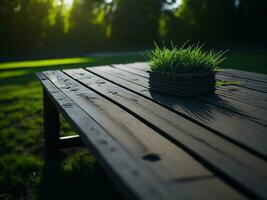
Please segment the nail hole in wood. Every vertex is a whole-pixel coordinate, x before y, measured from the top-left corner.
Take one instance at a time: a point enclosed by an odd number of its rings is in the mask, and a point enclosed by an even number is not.
[[[152,154],[148,154],[144,156],[143,155],[143,159],[148,161],[155,162],[161,160],[161,158],[156,154],[150,153]]]

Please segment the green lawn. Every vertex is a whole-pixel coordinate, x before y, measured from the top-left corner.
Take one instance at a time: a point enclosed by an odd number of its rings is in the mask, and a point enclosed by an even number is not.
[[[0,63],[0,172],[0,199],[25,199],[29,200],[36,199],[120,199],[120,196],[88,151],[81,148],[66,150],[62,151],[60,154],[48,159],[44,157],[43,153],[42,122],[42,92],[40,84],[35,77],[34,72],[49,69],[56,69],[102,65],[113,63],[125,63],[129,62],[144,61],[144,56],[135,56],[92,57],[68,58],[10,62]],[[263,73],[267,74],[267,51],[236,51],[228,53],[228,59],[224,62],[223,67],[241,69]],[[63,118],[61,118],[62,123],[61,130],[62,134],[67,135],[74,134],[71,129]]]
[[[223,64],[222,66],[225,68],[231,68],[249,71],[254,72],[267,74],[267,50],[232,50],[234,51],[230,51],[226,54],[227,58]]]

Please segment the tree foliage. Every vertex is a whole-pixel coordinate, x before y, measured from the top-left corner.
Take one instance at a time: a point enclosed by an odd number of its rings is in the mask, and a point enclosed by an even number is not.
[[[112,19],[112,35],[116,43],[126,46],[140,46],[149,45],[153,44],[153,41],[158,40],[158,22],[161,10],[162,1],[158,0],[156,1],[154,0],[118,0],[116,3],[116,10],[113,14]]]
[[[58,51],[71,49],[77,51],[89,51],[115,49],[131,49],[146,48],[152,46],[154,41],[158,42],[171,40],[177,43],[183,43],[188,40],[195,42],[200,41],[209,44],[237,42],[239,43],[246,42],[267,43],[267,26],[264,20],[267,18],[267,0],[183,0],[181,5],[175,9],[166,9],[166,5],[176,4],[176,0],[115,0],[111,1],[103,0],[73,0],[72,5],[64,5],[67,0],[0,0],[0,54],[18,53],[29,51],[33,52],[41,50],[46,51]]]

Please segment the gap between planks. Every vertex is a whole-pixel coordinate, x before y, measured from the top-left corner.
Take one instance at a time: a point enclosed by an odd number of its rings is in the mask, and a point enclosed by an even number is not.
[[[81,105],[83,110],[87,112],[88,114],[93,116],[96,117],[97,113],[95,112],[89,112],[88,108],[88,104],[85,105],[82,100],[82,99],[88,95],[89,95],[87,99],[90,97],[91,100],[90,102],[94,101],[95,103],[97,102],[97,107],[102,108],[98,111],[104,112],[105,110],[105,115],[108,114],[109,109],[111,113],[109,115],[113,114],[115,118],[112,119],[117,120],[120,118],[117,117],[122,117],[121,119],[123,119],[127,118],[127,115],[122,115],[123,113],[124,112],[120,111],[120,115],[114,115],[115,108],[112,104],[108,103],[106,108],[101,106],[105,105],[100,102],[102,101],[106,101],[106,100],[96,95],[92,95],[94,93],[93,92],[75,83],[76,82],[66,75],[63,76],[63,73],[55,72],[49,71],[51,72],[45,72],[46,76],[47,76],[52,80],[53,80],[57,87],[59,87],[63,93],[67,94],[66,95],[77,103],[78,103],[80,107]],[[144,131],[146,134],[142,136],[142,141],[144,142],[148,142],[153,141],[153,137],[155,140],[155,137],[160,137],[153,134],[149,134],[148,129],[147,130],[143,128],[143,131],[139,132],[140,134]],[[183,165],[184,165],[186,160],[182,160],[184,161],[177,165],[173,161],[172,163],[176,165],[170,165],[172,167],[178,172],[182,170]],[[93,119],[100,123],[101,119],[103,123],[102,126],[105,126],[105,122],[107,125],[107,118],[105,118],[103,114],[98,117]],[[222,186],[226,191],[230,191],[229,188],[224,185],[219,180],[215,183],[218,185],[218,184]],[[149,147],[152,148],[159,148],[156,146],[162,143],[161,151],[165,150],[163,149],[164,144],[163,139],[161,143],[157,142],[157,145],[156,145]],[[196,163],[193,165],[189,165],[184,169],[189,170],[189,169],[194,171],[192,167],[197,164]],[[179,153],[175,155],[179,155],[176,159],[176,160],[184,157],[183,156],[182,152]],[[114,129],[113,136],[114,137],[116,133],[123,129]],[[116,141],[122,141],[123,138],[119,137],[116,137]],[[147,141],[145,135],[150,135],[149,139]],[[168,152],[172,152],[172,153],[176,152],[174,148],[171,149],[173,150]],[[171,143],[169,143],[168,148],[172,147]],[[74,97],[77,95],[83,98],[80,98]],[[128,149],[133,146],[131,145],[126,147],[128,148]],[[124,136],[125,137],[128,135],[122,134],[122,135],[119,136]],[[82,94],[83,93],[82,97],[78,94]],[[105,130],[107,130],[107,127],[105,127]],[[109,129],[110,132],[113,129]],[[168,154],[169,157],[172,154]],[[179,188],[178,184],[176,187]],[[93,106],[96,106],[94,103]],[[135,130],[139,130],[137,129],[135,128]],[[124,142],[125,140],[126,138],[124,138]],[[205,183],[206,185],[206,181],[204,181]],[[167,148],[166,144],[165,147]],[[156,166],[155,164],[152,165]],[[129,114],[128,117],[130,117]],[[110,123],[109,126],[111,125]],[[186,171],[183,172],[182,174]]]
[[[253,153],[259,156],[264,159],[266,159],[266,146],[264,143],[265,140],[260,138],[267,136],[261,133],[265,132],[265,127],[255,124],[250,124],[254,121],[248,121],[248,118],[244,124],[238,126],[240,132],[240,128],[242,131],[242,137],[234,135],[236,134],[241,134],[237,131],[231,130],[235,127],[230,126],[229,124],[235,125],[235,123],[240,124],[240,120],[241,116],[236,117],[232,116],[228,116],[223,113],[220,109],[216,107],[212,107],[213,109],[212,111],[216,113],[216,116],[222,116],[217,119],[212,121],[207,120],[201,122],[199,117],[186,112],[183,108],[177,106],[180,104],[183,105],[183,101],[186,105],[188,102],[181,99],[177,102],[178,98],[176,98],[169,96],[165,96],[157,94],[152,97],[147,88],[141,85],[144,81],[138,84],[136,80],[141,77],[131,78],[126,76],[133,75],[128,72],[128,74],[125,72],[123,76],[117,76],[122,71],[118,70],[116,74],[110,73],[112,72],[107,73],[107,67],[98,67],[96,68],[88,68],[89,71],[95,73],[95,74],[116,84],[144,97],[154,101],[167,108],[175,112],[192,121],[230,141]],[[195,104],[200,105],[204,105],[199,102],[195,100],[191,100],[190,107],[191,107]],[[168,102],[174,101],[178,103],[175,108],[171,107]],[[251,137],[251,128],[253,128],[254,135],[256,134],[255,132],[256,130],[259,137]],[[224,119],[228,119],[228,126],[222,126],[222,124],[226,123]],[[160,100],[155,100],[154,96],[156,96]],[[254,139],[258,141],[253,143],[252,143]],[[111,68],[109,69],[117,71]],[[255,126],[260,128],[254,128]],[[242,141],[245,142],[243,145]],[[244,117],[241,118],[244,120]],[[263,132],[260,131],[263,130]],[[246,134],[246,136],[243,135]]]
[[[76,74],[76,78],[75,76],[75,70],[68,70],[64,70],[64,72],[68,74],[71,78],[75,78],[77,81],[93,90],[95,92],[102,95],[102,96],[108,99],[114,103],[116,103],[117,102],[111,99],[107,95],[108,93],[112,94],[112,91],[106,93],[104,96],[103,95],[103,92],[101,92],[95,88],[94,84],[93,84],[94,82],[92,78],[93,77],[89,78],[87,76],[87,83],[85,77],[82,77],[86,75],[86,71],[82,71],[76,70],[77,71],[79,71]],[[103,88],[105,84],[105,81],[99,79],[99,81],[94,81],[100,83],[101,83],[101,87],[98,88]],[[127,107],[120,105],[122,104],[115,104],[118,105],[125,109],[129,112],[130,111],[132,115],[133,114],[135,113],[131,112]],[[146,119],[138,117],[140,120],[144,121]],[[77,76],[79,73],[83,75],[81,77]],[[114,94],[119,93],[114,91],[113,95]],[[174,130],[173,130],[169,132],[174,132]],[[134,115],[137,117],[139,116],[138,115]],[[158,112],[162,113],[161,111]],[[88,71],[87,73],[89,73]],[[90,80],[88,79],[90,78]],[[97,83],[96,85],[98,85]],[[124,94],[123,96],[125,96]],[[148,117],[147,115],[146,117]],[[182,122],[181,124],[183,124]],[[165,125],[164,127],[166,127]],[[188,152],[188,149],[187,150]]]

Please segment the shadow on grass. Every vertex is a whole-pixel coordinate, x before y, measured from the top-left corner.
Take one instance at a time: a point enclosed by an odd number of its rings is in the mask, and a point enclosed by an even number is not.
[[[57,155],[46,159],[41,172],[41,178],[39,186],[39,190],[38,199],[42,200],[53,199],[63,199],[67,200],[80,199],[117,199],[115,200],[123,199],[114,187],[108,178],[97,164],[92,156],[87,153],[83,152],[77,153],[70,156],[66,156],[68,155],[62,152]]]

